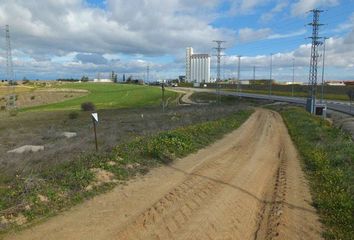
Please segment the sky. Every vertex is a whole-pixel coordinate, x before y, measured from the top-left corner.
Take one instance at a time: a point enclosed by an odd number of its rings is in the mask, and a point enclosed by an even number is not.
[[[194,52],[212,54],[212,63],[211,76],[216,77],[214,40],[226,40],[222,61],[222,78],[237,77],[237,56],[241,54],[241,79],[252,79],[254,67],[257,79],[270,79],[270,63],[272,53],[272,78],[278,81],[292,81],[294,64],[295,81],[307,82],[309,69],[311,41],[312,28],[308,25],[312,20],[312,13],[308,11],[315,8],[324,10],[320,15],[320,37],[326,37],[325,80],[354,80],[354,0],[174,0],[0,0],[0,79],[6,78],[6,53],[5,24],[10,26],[11,43],[15,78],[19,80],[25,78],[47,80],[62,78],[80,78],[84,75],[93,78],[99,76],[108,77],[110,72],[115,71],[120,79],[124,74],[146,79],[147,65],[150,69],[150,80],[174,78],[185,74],[185,47],[194,47]],[[323,44],[319,49],[319,78],[321,78],[323,49]]]

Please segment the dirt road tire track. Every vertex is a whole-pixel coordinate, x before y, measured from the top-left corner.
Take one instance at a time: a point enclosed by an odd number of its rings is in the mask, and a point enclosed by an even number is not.
[[[311,206],[311,198],[306,181],[301,169],[296,150],[292,143],[285,126],[279,114],[266,110],[257,110],[240,128],[214,144],[186,158],[179,160],[173,165],[155,169],[147,176],[141,179],[136,179],[127,186],[97,197],[70,211],[51,219],[47,222],[17,234],[11,235],[7,239],[167,239],[271,239],[320,239],[321,228],[315,211]]]

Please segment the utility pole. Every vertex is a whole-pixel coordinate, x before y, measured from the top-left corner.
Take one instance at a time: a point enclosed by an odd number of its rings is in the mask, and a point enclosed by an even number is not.
[[[325,37],[323,39],[323,48],[322,61],[323,59],[322,64],[322,74],[321,78],[322,76],[321,91],[321,103],[323,103],[324,97],[324,85],[325,81],[324,83],[325,66],[325,61],[326,45],[326,40],[329,38]]]
[[[162,93],[161,97],[162,107],[162,112],[165,112],[165,84],[166,83],[162,82],[161,87]]]
[[[148,83],[149,81],[149,76],[150,68],[148,64],[147,69],[147,76],[146,79]]]
[[[256,66],[253,66],[253,79],[255,82],[256,78]]]
[[[307,24],[311,26],[312,26],[312,35],[310,38],[312,39],[311,52],[310,64],[309,75],[309,83],[308,81],[309,90],[307,102],[307,106],[306,107],[309,112],[313,114],[315,113],[316,96],[317,88],[317,83],[318,61],[318,46],[322,44],[319,40],[320,39],[319,34],[319,26],[324,25],[319,23],[319,14],[324,11],[317,9],[312,9],[314,10],[309,11],[313,13],[313,19],[312,23]]]
[[[272,72],[273,62],[273,58],[272,60],[273,53],[271,53],[270,56],[270,71],[269,86],[269,98],[271,97],[272,93]]]
[[[218,45],[216,46],[218,47],[214,48],[217,52],[216,56],[217,58],[217,77],[216,82],[217,98],[217,102],[220,103],[220,85],[221,77],[220,79],[221,63],[221,57],[223,56],[222,54],[222,50],[226,49],[222,47],[222,44],[226,42],[225,41],[219,40],[215,40],[212,42],[214,42]]]
[[[292,97],[294,97],[294,86],[295,72],[295,58],[291,59],[293,60],[292,73]]]
[[[240,71],[241,59],[241,55],[236,56],[238,57],[238,61],[237,76],[237,81],[238,79],[237,86],[239,94],[241,93],[241,86]]]

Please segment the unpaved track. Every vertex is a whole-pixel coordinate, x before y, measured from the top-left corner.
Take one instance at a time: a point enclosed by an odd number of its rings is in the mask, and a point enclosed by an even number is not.
[[[221,239],[320,239],[321,228],[315,211],[311,205],[311,199],[306,181],[301,169],[296,150],[291,141],[281,117],[277,113],[266,110],[257,110],[240,128],[209,147],[178,161],[174,165],[161,167],[153,170],[145,177],[134,180],[124,187],[117,187],[111,192],[97,197],[41,224],[15,235],[9,235],[8,239],[139,239],[181,239]]]

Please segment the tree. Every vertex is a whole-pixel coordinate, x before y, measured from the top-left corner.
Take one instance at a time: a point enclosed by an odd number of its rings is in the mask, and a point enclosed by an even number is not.
[[[28,84],[30,82],[25,76],[22,81],[22,84]]]
[[[81,81],[84,82],[88,82],[89,80],[88,76],[82,76]]]

